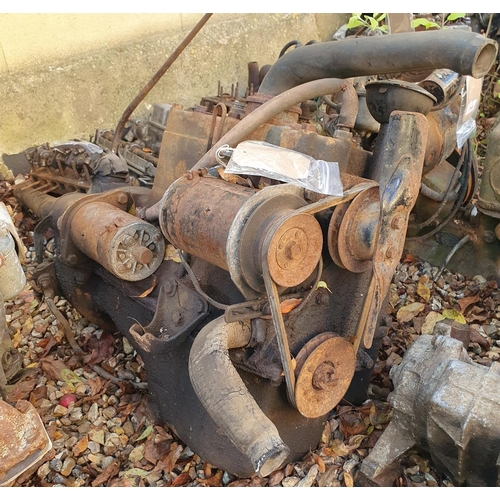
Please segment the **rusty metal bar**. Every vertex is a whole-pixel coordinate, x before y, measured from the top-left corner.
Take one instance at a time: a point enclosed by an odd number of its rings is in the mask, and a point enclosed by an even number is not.
[[[116,128],[112,144],[112,152],[116,153],[120,140],[121,135],[124,129],[126,123],[130,116],[140,103],[152,89],[161,78],[198,33],[206,23],[212,15],[211,13],[209,14],[205,14],[202,18],[188,35],[181,43],[167,60],[129,105],[124,112]]]

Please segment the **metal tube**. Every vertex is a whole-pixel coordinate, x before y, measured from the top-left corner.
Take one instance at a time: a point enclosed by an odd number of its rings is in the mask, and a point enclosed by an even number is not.
[[[424,32],[404,33],[375,37],[350,38],[300,47],[283,55],[271,68],[262,82],[259,91],[264,94],[277,95],[291,88],[309,81],[335,77],[346,78],[376,74],[448,68],[462,75],[470,75],[478,79],[486,74],[495,60],[497,52],[497,42],[475,33],[458,30],[441,30]]]
[[[213,14],[205,14],[203,17],[162,66],[128,106],[120,119],[116,128],[112,144],[112,152],[116,154],[120,141],[122,132],[123,132],[125,125],[132,113],[140,103],[152,89],[174,62],[206,23]]]
[[[208,413],[223,430],[236,448],[250,459],[255,471],[265,477],[281,466],[289,454],[289,448],[282,440],[276,427],[263,412],[251,395],[229,358],[228,349],[247,346],[251,338],[250,322],[239,322],[227,324],[222,316],[204,327],[196,337],[190,352],[189,363],[189,374],[194,390]]]
[[[260,126],[265,123],[279,113],[300,102],[320,96],[337,93],[343,91],[343,100],[339,120],[339,126],[353,129],[358,110],[358,100],[356,92],[351,83],[345,80],[330,78],[308,82],[293,88],[269,100],[253,111],[230,130],[199,160],[192,170],[211,167],[217,163],[215,154],[218,148],[225,144],[234,147]]]

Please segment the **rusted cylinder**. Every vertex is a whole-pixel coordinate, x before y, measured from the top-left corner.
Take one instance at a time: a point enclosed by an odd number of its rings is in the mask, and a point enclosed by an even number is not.
[[[163,233],[166,237],[175,247],[201,258],[223,269],[228,270],[226,259],[226,245],[229,231],[237,213],[246,200],[255,194],[255,190],[226,182],[222,180],[198,177],[188,181],[184,176],[172,184],[163,197],[159,217],[160,226]]]
[[[430,70],[444,68],[450,69],[459,74],[481,78],[487,73],[496,59],[497,43],[476,33],[459,30],[440,30],[436,31],[392,34],[387,36],[351,38],[300,47],[283,55],[271,68],[262,82],[259,91],[266,94],[277,95],[303,83],[326,78],[346,78],[376,74],[386,74],[420,70]]]
[[[30,210],[36,215],[42,218],[49,214],[55,201],[58,199],[53,196],[39,192],[33,187],[25,186],[26,183],[22,183],[15,187],[13,191],[15,196],[23,206],[27,207]]]
[[[110,204],[97,201],[88,203],[77,209],[70,223],[70,236],[77,248],[117,277],[127,281],[138,281],[146,278],[155,272],[163,260],[165,249],[164,239],[159,230],[154,226],[125,212]]]

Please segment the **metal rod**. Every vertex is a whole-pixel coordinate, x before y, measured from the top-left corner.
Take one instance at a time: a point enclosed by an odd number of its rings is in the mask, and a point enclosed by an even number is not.
[[[121,135],[124,129],[126,123],[130,116],[140,103],[152,89],[188,45],[206,23],[213,14],[205,14],[202,18],[188,35],[181,43],[163,65],[139,93],[129,105],[124,112],[116,128],[112,144],[112,152],[116,154],[120,141]]]
[[[456,252],[465,245],[466,242],[470,240],[470,235],[466,235],[454,246],[446,258],[443,264],[440,268],[436,275],[434,276],[433,281],[437,281],[441,275],[451,259]]]

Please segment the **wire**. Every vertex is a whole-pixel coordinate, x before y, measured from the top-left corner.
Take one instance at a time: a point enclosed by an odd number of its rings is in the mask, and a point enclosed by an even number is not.
[[[453,256],[459,249],[463,247],[466,242],[469,241],[470,237],[471,236],[467,235],[461,239],[452,249],[446,258],[443,264],[439,270],[433,278],[433,281],[437,281]]]
[[[464,174],[460,180],[461,186],[453,207],[451,211],[446,218],[442,221],[432,230],[424,235],[406,238],[406,241],[422,241],[432,236],[438,232],[455,216],[463,202],[467,193],[468,182],[472,166],[472,161],[470,161],[470,155],[473,154],[470,140],[469,138],[464,146],[466,149],[464,164],[465,162],[465,167]]]
[[[454,187],[459,177],[460,172],[464,162],[467,147],[465,145],[462,149],[461,154],[454,173],[452,177],[444,194],[443,198],[434,214],[429,218],[421,223],[413,224],[408,224],[409,228],[413,230],[417,230],[422,229],[430,224],[435,221],[446,205],[450,200],[452,192],[452,187]]]

